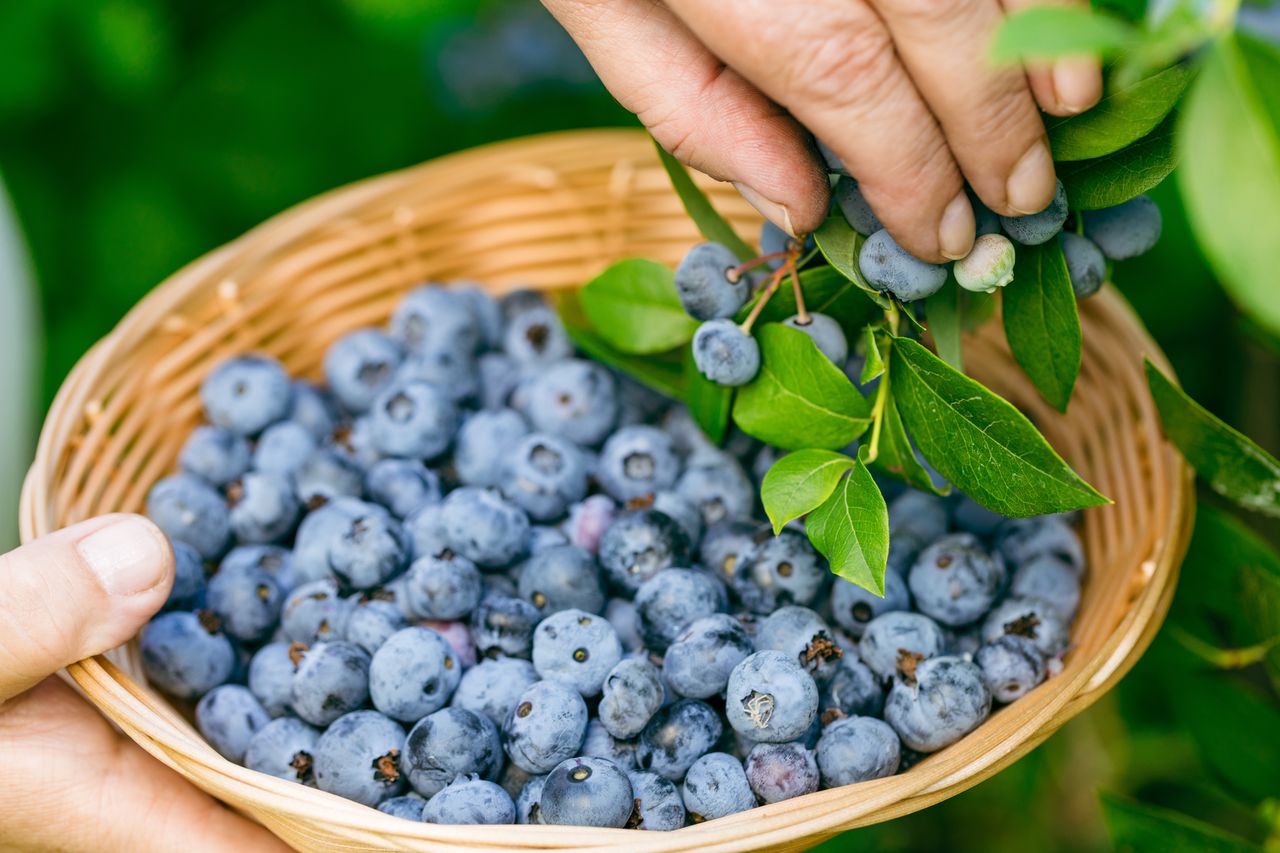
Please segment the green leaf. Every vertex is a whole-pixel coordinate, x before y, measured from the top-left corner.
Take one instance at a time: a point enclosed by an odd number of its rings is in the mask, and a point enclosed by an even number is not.
[[[1045,399],[1061,411],[1065,412],[1081,366],[1082,339],[1076,300],[1059,240],[1053,239],[1039,245],[1018,247],[1013,282],[1002,291],[1004,330],[1013,355]]]
[[[851,227],[842,213],[836,208],[813,235],[819,250],[834,268],[884,310],[889,310],[892,304],[886,295],[869,284],[860,271],[859,253],[866,238]]]
[[[806,530],[812,544],[828,561],[833,573],[880,596],[884,596],[884,577],[888,555],[889,533],[887,508],[879,488],[864,464],[858,460],[825,502],[809,513],[806,520]]]
[[[959,371],[963,372],[962,331],[962,318],[960,301],[963,295],[961,288],[954,282],[954,277],[949,270],[947,282],[942,289],[926,299],[925,312],[927,326],[938,354],[944,361]]]
[[[1081,7],[1055,6],[1037,6],[1013,14],[1002,25],[992,45],[991,56],[994,61],[1004,63],[1031,60],[1041,60],[1067,56],[1113,56],[1120,52],[1137,38],[1137,30],[1119,19]]]
[[[1180,148],[1185,156],[1185,167],[1179,170],[1179,184],[1196,237],[1231,298],[1249,315],[1273,333],[1280,333],[1280,299],[1276,299],[1275,280],[1276,267],[1275,228],[1280,219],[1280,89],[1280,54],[1271,46],[1239,32],[1216,43],[1206,54],[1199,78],[1190,91],[1178,131]]]
[[[866,325],[864,332],[865,356],[859,379],[860,385],[865,385],[884,373],[885,367],[884,361],[881,355],[874,327]]]
[[[561,291],[556,300],[556,306],[569,337],[578,349],[593,359],[617,369],[656,391],[674,399],[686,399],[687,385],[683,355],[680,351],[638,357],[619,352],[592,328],[582,309],[577,291]]]
[[[1147,361],[1146,368],[1148,382],[1167,437],[1214,490],[1245,508],[1273,516],[1280,516],[1280,462],[1246,436],[1231,427],[1203,408]]]
[[[712,441],[717,444],[723,441],[728,432],[734,397],[734,388],[723,386],[710,381],[699,372],[693,362],[691,350],[686,349],[685,365],[684,369],[686,385],[685,402],[693,418]]]
[[[681,346],[690,341],[699,324],[683,309],[676,291],[672,271],[664,265],[645,259],[634,258],[615,262],[581,290],[579,298],[584,312],[598,334],[621,352],[640,355],[664,352]]]
[[[1128,86],[1108,89],[1097,105],[1082,114],[1046,120],[1046,127],[1056,162],[1073,161],[1102,157],[1126,147],[1148,134],[1168,115],[1181,97],[1194,75],[1191,64],[1180,63]]]
[[[973,380],[956,371],[917,342],[897,337],[891,350],[890,374],[903,420],[924,456],[943,477],[983,506],[1008,516],[1021,517],[1051,513],[1105,504],[1110,502],[1084,481],[1061,459],[1036,429],[1015,407]]]
[[[1165,853],[1261,853],[1261,849],[1212,825],[1169,810],[1139,803],[1117,795],[1103,792],[1100,796],[1103,814],[1116,849],[1120,851],[1161,851]]]
[[[922,491],[928,491],[941,496],[949,495],[952,487],[947,483],[937,485],[919,459],[906,431],[896,404],[891,393],[882,422],[877,456],[873,464],[876,469],[891,475]],[[869,446],[864,443],[860,451],[860,458],[867,462]]]
[[[778,459],[766,474],[761,483],[761,499],[766,513],[772,523],[775,537],[781,531],[785,524],[808,513],[828,499],[845,473],[853,467],[854,461],[844,454],[825,450],[809,449],[787,454]]]
[[[844,373],[820,353],[809,336],[797,330],[777,324],[765,324],[756,332],[761,352],[761,371],[752,382],[740,388],[733,409],[734,422],[748,434],[782,449],[793,450],[816,448],[838,449],[855,440],[869,425],[869,405]]]
[[[830,266],[824,265],[799,272],[806,305],[809,311],[827,314],[839,322],[848,339],[855,339],[867,323],[881,314],[880,309],[867,298],[858,287],[842,274]],[[797,313],[793,287],[784,281],[759,315],[758,323],[781,322]],[[753,299],[737,315],[736,322],[742,322],[755,304]]]
[[[687,213],[707,240],[725,245],[743,262],[756,258],[757,252],[741,238],[713,206],[707,196],[695,184],[684,165],[659,145],[655,139],[654,143],[661,161]]]
[[[1074,210],[1091,210],[1117,205],[1151,189],[1167,177],[1177,163],[1174,139],[1175,122],[1172,115],[1149,134],[1126,148],[1098,158],[1059,164],[1057,168],[1059,178],[1063,183],[1070,207]]]

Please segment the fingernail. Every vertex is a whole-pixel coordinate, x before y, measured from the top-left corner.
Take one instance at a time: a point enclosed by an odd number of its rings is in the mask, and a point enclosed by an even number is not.
[[[939,251],[946,259],[957,260],[966,256],[971,249],[975,238],[975,219],[972,207],[963,189],[946,207],[941,218],[938,231]]]
[[[1059,60],[1053,67],[1052,78],[1058,104],[1064,112],[1077,113],[1083,112],[1093,106],[1101,96],[1102,82],[1100,69],[1096,61],[1084,57]]]
[[[797,236],[792,225],[790,213],[786,207],[770,200],[745,184],[735,182],[734,185],[743,198],[769,220],[782,229],[791,237]]]
[[[1046,142],[1042,139],[1036,142],[1022,157],[1015,166],[1007,181],[1006,190],[1006,201],[1010,209],[1020,215],[1027,215],[1044,209],[1052,200],[1056,186],[1051,154]]]
[[[128,596],[149,590],[161,582],[168,570],[170,558],[167,545],[151,523],[137,516],[122,516],[117,520],[97,530],[78,542],[77,549],[81,557],[108,593],[115,596]]]

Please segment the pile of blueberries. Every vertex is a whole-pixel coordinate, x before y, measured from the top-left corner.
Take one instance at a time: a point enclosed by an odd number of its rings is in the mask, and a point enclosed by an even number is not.
[[[796,523],[775,537],[760,519],[756,484],[779,453],[739,433],[713,447],[682,408],[576,353],[557,315],[536,293],[516,292],[497,302],[474,287],[426,285],[407,294],[385,330],[361,329],[334,342],[324,361],[325,387],[290,379],[279,362],[254,354],[224,361],[203,381],[201,396],[208,423],[195,429],[180,452],[180,471],[152,487],[146,510],[172,540],[178,569],[170,600],[141,634],[141,659],[150,682],[178,700],[194,702],[198,729],[222,755],[255,770],[352,799],[395,816],[438,823],[547,823],[668,830],[831,787],[890,775],[978,727],[996,702],[1011,702],[1040,683],[1065,650],[1085,566],[1079,539],[1062,517],[1004,520],[961,498],[902,491],[891,503],[892,550],[883,599],[832,575]]]

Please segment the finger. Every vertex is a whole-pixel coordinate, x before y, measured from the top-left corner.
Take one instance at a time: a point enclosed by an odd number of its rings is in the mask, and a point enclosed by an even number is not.
[[[973,217],[960,174],[938,126],[898,60],[888,31],[872,9],[855,0],[668,0],[672,9],[714,53],[788,110],[841,157],[883,224],[908,251],[928,261],[965,255],[973,242]]]
[[[654,0],[544,0],[544,4],[571,34],[616,99],[639,118],[664,148],[686,164],[718,179],[733,182],[747,199],[775,224],[794,235],[815,230],[826,217],[830,190],[805,130],[773,102],[709,52],[669,9]]]
[[[1056,187],[1053,163],[1043,124],[1022,70],[1015,66],[994,67],[984,52],[1003,17],[998,0],[953,0],[944,4],[931,0],[872,0],[890,30],[903,62],[940,124],[952,153],[981,201],[998,213],[1017,216],[1040,211],[1051,202]]]
[[[1063,116],[1077,114],[1094,106],[1101,97],[1103,88],[1101,65],[1095,57],[1068,57],[1049,63],[1033,63],[1028,65],[1026,73],[1032,91],[1041,109],[1054,115]],[[1004,9],[1010,13],[1034,6],[1054,4],[1085,6],[1084,0],[1002,0]]]
[[[6,840],[15,842],[18,850],[72,850],[82,853],[129,851],[136,853],[218,853],[229,850],[276,852],[288,848],[263,828],[239,816],[194,787],[115,730],[67,685],[52,677],[0,708],[0,849],[9,850]]]
[[[152,522],[139,516],[118,514],[89,520],[42,538],[0,557],[0,702],[19,693],[68,664],[115,647],[127,641],[164,602],[173,578],[173,554],[166,537]]]

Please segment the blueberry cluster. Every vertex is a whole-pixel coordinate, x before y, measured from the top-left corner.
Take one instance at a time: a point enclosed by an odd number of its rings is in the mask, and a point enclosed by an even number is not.
[[[147,510],[173,541],[178,573],[169,603],[141,634],[141,657],[150,682],[176,699],[194,702],[198,729],[221,754],[254,770],[343,796],[393,815],[438,823],[549,823],[669,830],[830,787],[884,776],[972,731],[998,702],[1010,702],[1037,686],[1065,648],[1085,563],[1076,533],[1060,518],[1001,520],[967,501],[904,492],[892,502],[893,551],[883,599],[833,576],[796,524],[775,537],[760,519],[756,485],[778,452],[738,433],[722,449],[707,442],[686,411],[575,353],[555,312],[537,295],[521,291],[496,302],[474,288],[427,285],[408,294],[385,329],[358,330],[333,343],[324,361],[324,386],[293,379],[271,358],[244,355],[218,365],[200,389],[208,423],[192,432],[180,454],[180,471],[152,488]]]

